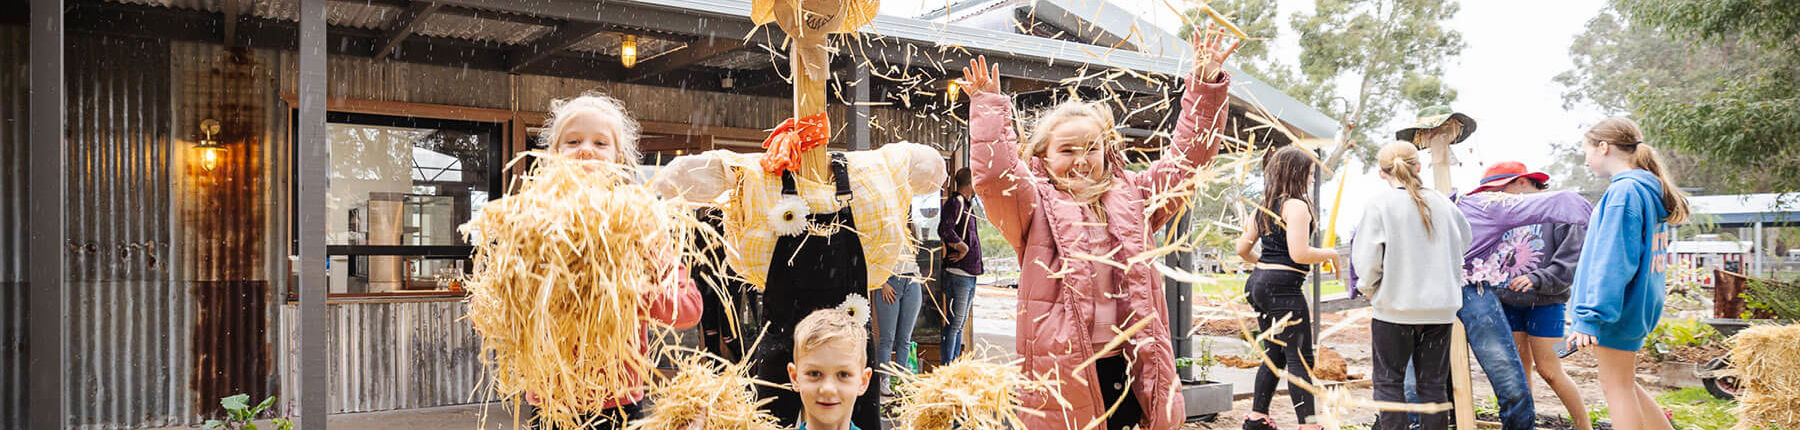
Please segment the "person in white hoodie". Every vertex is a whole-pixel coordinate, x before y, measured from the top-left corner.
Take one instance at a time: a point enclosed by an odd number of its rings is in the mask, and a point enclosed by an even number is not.
[[[1352,262],[1359,274],[1355,287],[1369,297],[1374,313],[1371,325],[1373,357],[1374,398],[1378,401],[1405,402],[1405,377],[1409,360],[1416,366],[1418,400],[1426,404],[1448,402],[1449,351],[1452,325],[1463,302],[1460,287],[1464,283],[1461,257],[1472,241],[1471,229],[1466,219],[1451,201],[1439,193],[1426,191],[1421,183],[1417,148],[1407,142],[1394,142],[1382,148],[1379,154],[1380,176],[1394,188],[1380,190],[1370,200],[1359,225],[1352,250]],[[1410,423],[1406,412],[1381,412],[1376,422],[1376,429],[1407,429]],[[1420,416],[1420,429],[1448,429],[1448,411]]]

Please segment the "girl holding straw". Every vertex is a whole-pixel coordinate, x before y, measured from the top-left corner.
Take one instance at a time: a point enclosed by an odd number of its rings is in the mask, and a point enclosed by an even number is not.
[[[618,165],[634,173],[639,157],[637,142],[640,128],[637,122],[628,115],[619,101],[607,96],[589,93],[572,99],[557,100],[551,103],[547,130],[542,136],[552,150],[570,159],[597,161]],[[679,263],[679,250],[668,249],[661,268],[660,281],[666,293],[644,297],[638,308],[654,323],[680,329],[691,328],[699,322],[703,308],[703,301],[699,291]],[[586,428],[600,430],[623,429],[626,422],[642,416],[640,402],[644,396],[643,391],[632,391],[607,399],[592,399],[597,408],[578,421],[588,424]],[[536,404],[539,399],[536,393],[527,392],[527,399]],[[533,420],[534,426],[550,427],[541,418]],[[648,342],[643,342],[639,354],[648,354]],[[648,336],[648,327],[638,330],[644,336]]]
[[[1661,317],[1663,308],[1669,224],[1683,224],[1690,216],[1685,194],[1679,189],[1635,122],[1626,118],[1609,118],[1592,127],[1584,136],[1585,165],[1598,176],[1612,178],[1588,223],[1589,231],[1583,243],[1584,257],[1577,266],[1570,312],[1574,318],[1574,333],[1567,342],[1574,348],[1593,346],[1599,362],[1599,378],[1616,429],[1673,429],[1666,413],[1634,378],[1636,354]]]
[[[1262,366],[1257,371],[1252,412],[1246,416],[1243,428],[1247,430],[1274,430],[1274,424],[1268,412],[1280,379],[1275,373],[1283,368],[1296,379],[1311,383],[1309,370],[1314,362],[1309,305],[1302,289],[1311,265],[1339,258],[1337,250],[1311,247],[1311,233],[1315,226],[1307,190],[1315,171],[1313,158],[1303,149],[1290,145],[1273,151],[1265,162],[1262,209],[1246,219],[1243,232],[1235,243],[1236,253],[1246,261],[1257,261],[1244,287],[1251,305],[1258,312],[1258,327],[1265,332],[1282,317],[1298,323],[1280,332],[1273,340],[1261,345],[1274,368]],[[1302,430],[1318,430],[1321,426],[1311,423],[1316,406],[1311,392],[1290,384],[1289,393]],[[1250,253],[1259,239],[1263,243],[1260,257]]]
[[[1113,114],[1106,101],[1067,101],[1041,113],[1023,146],[1013,132],[1011,98],[1000,92],[999,69],[980,58],[963,71],[972,100],[970,125],[974,184],[993,222],[1021,258],[1017,349],[1027,375],[1056,382],[1059,393],[1022,392],[1025,429],[1075,429],[1102,419],[1109,430],[1137,426],[1153,430],[1177,429],[1186,416],[1175,366],[1160,275],[1148,262],[1133,258],[1145,252],[1156,229],[1184,209],[1195,170],[1210,161],[1219,149],[1215,134],[1224,124],[1229,78],[1221,66],[1241,42],[1226,44],[1224,32],[1209,26],[1192,38],[1196,66],[1186,79],[1180,118],[1171,143],[1160,159],[1143,172],[1126,172]],[[1109,339],[1128,337],[1120,347],[1109,349]]]

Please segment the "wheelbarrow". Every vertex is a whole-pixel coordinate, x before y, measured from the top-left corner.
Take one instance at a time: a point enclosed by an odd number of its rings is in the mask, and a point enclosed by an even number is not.
[[[1702,368],[1695,371],[1709,393],[1717,398],[1728,400],[1734,400],[1739,393],[1740,388],[1737,376],[1731,371],[1732,365],[1729,356],[1713,358]],[[1753,325],[1764,324],[1775,324],[1774,320],[1759,320],[1728,318],[1708,318],[1701,321],[1711,326],[1723,336],[1730,337],[1742,330]]]

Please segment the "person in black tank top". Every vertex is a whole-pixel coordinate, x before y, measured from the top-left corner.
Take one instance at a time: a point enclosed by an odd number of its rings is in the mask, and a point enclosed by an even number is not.
[[[1309,369],[1314,365],[1311,312],[1302,288],[1311,265],[1340,257],[1335,250],[1310,247],[1312,233],[1316,228],[1310,204],[1305,198],[1313,176],[1313,159],[1305,150],[1289,146],[1272,152],[1265,161],[1265,184],[1263,206],[1244,219],[1243,231],[1236,243],[1236,253],[1246,261],[1258,262],[1244,286],[1248,301],[1257,312],[1259,330],[1267,331],[1283,318],[1298,323],[1282,330],[1274,339],[1280,342],[1266,342],[1261,346],[1272,365],[1259,368],[1256,378],[1252,412],[1246,416],[1243,426],[1245,430],[1268,430],[1276,428],[1268,410],[1280,379],[1275,372],[1285,369],[1293,378],[1310,383]],[[1289,393],[1302,430],[1320,429],[1314,420],[1315,404],[1312,393],[1289,384]],[[1303,230],[1290,232],[1287,226],[1306,225]],[[1260,255],[1251,255],[1258,241],[1261,245]]]

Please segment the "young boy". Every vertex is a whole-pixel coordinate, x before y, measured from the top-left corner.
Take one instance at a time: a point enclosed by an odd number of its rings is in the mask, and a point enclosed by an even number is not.
[[[823,309],[810,314],[796,326],[792,362],[787,367],[789,377],[803,404],[803,412],[799,420],[799,430],[859,430],[851,423],[854,401],[869,388],[873,370],[866,365],[868,334],[863,323],[845,312],[837,309]]]

